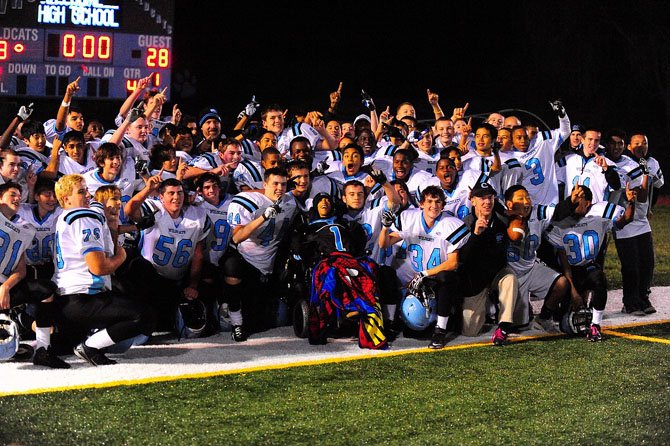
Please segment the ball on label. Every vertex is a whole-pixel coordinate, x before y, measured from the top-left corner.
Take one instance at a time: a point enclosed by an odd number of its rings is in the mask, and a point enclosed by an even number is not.
[[[511,218],[508,225],[507,232],[509,238],[512,242],[516,242],[520,241],[524,239],[526,235],[525,229],[525,225],[523,219],[517,218]]]

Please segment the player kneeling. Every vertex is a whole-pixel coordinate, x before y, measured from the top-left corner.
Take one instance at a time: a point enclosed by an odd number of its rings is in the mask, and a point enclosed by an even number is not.
[[[55,192],[63,211],[56,224],[55,243],[55,273],[53,279],[58,288],[62,318],[65,322],[90,330],[99,330],[75,347],[75,354],[93,365],[108,365],[117,363],[106,357],[102,350],[118,342],[143,334],[149,337],[153,331],[154,319],[148,308],[137,302],[111,290],[111,276],[126,258],[125,250],[118,243],[118,220],[107,220],[103,214],[90,208],[90,196],[83,177],[77,174],[63,176],[56,184]]]

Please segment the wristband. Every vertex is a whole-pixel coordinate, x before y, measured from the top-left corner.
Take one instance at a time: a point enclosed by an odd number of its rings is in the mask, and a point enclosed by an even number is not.
[[[70,106],[70,102],[62,101],[61,106],[64,107],[68,107]]]

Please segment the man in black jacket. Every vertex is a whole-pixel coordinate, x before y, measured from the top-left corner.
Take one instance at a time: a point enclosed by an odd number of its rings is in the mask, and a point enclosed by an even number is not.
[[[492,337],[493,344],[501,346],[507,342],[507,336],[512,323],[513,312],[518,293],[518,280],[511,268],[507,265],[506,248],[508,241],[506,218],[495,210],[495,191],[489,183],[477,183],[471,191],[470,198],[473,205],[473,212],[464,218],[465,224],[470,228],[471,236],[461,251],[459,271],[462,292],[465,297],[463,301],[463,324],[462,333],[467,336],[475,336],[479,334],[485,321],[489,290],[498,291],[499,309],[499,325]]]

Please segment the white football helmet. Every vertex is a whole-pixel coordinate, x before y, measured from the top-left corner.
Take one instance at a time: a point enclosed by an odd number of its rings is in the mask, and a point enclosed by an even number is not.
[[[15,322],[7,315],[3,313],[0,313],[0,361],[4,361],[12,359],[19,349],[19,337],[18,328]]]

